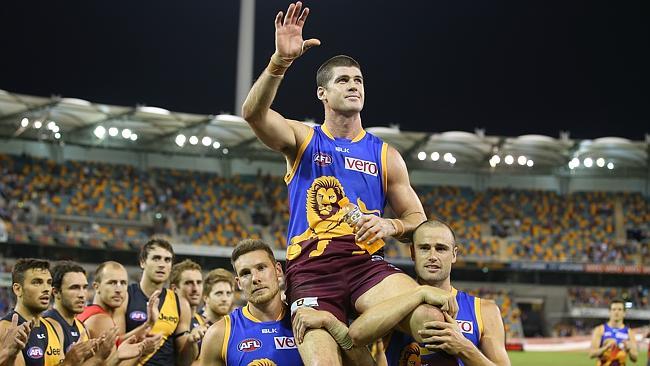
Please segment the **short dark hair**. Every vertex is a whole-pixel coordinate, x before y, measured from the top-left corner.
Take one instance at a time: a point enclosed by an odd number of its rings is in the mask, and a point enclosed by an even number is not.
[[[321,87],[325,87],[331,79],[333,75],[333,71],[332,71],[334,67],[355,67],[361,70],[360,64],[356,60],[349,56],[345,55],[338,55],[329,59],[322,64],[319,68],[316,76],[317,86]]]
[[[93,282],[102,283],[102,277],[104,274],[104,268],[108,267],[119,268],[124,268],[124,266],[120,263],[113,261],[107,261],[105,262],[100,264],[95,271],[95,278],[93,278]]]
[[[23,285],[24,280],[26,271],[32,269],[39,269],[48,270],[50,269],[50,265],[48,261],[32,258],[21,258],[16,261],[12,270],[12,283],[17,283]]]
[[[622,304],[624,310],[626,309],[625,304],[626,303],[623,299],[617,298],[615,299],[614,299],[610,302],[609,309],[611,310],[612,305],[617,304]]]
[[[202,268],[199,264],[189,259],[186,259],[172,266],[170,277],[170,284],[174,284],[174,285],[178,286],[181,279],[181,276],[184,271],[191,270],[196,270],[201,272]]]
[[[265,251],[268,255],[274,265],[275,265],[276,261],[272,250],[268,244],[263,241],[259,239],[244,239],[237,244],[233,251],[231,255],[231,262],[233,269],[237,272],[236,268],[234,263],[239,257],[250,252],[261,250]]]
[[[58,289],[56,290],[61,290],[62,282],[63,278],[66,274],[71,272],[76,273],[82,273],[86,275],[85,269],[78,264],[72,261],[62,261],[57,263],[51,270],[52,274],[52,287]]]
[[[167,240],[158,238],[154,238],[145,243],[141,248],[139,256],[139,260],[141,263],[146,261],[149,253],[154,247],[159,247],[168,251],[172,254],[172,262],[174,259],[174,251],[172,246]]]
[[[440,219],[436,218],[432,218],[419,224],[413,231],[411,237],[411,242],[414,243],[414,238],[417,232],[424,228],[430,228],[443,227],[450,231],[452,235],[454,243],[454,246],[457,246],[456,240],[456,236],[454,231],[448,223]]]
[[[215,284],[221,282],[225,282],[229,284],[234,291],[235,289],[235,282],[234,275],[229,271],[225,269],[221,268],[217,268],[210,271],[207,275],[204,280],[203,289],[203,295],[208,296]]]

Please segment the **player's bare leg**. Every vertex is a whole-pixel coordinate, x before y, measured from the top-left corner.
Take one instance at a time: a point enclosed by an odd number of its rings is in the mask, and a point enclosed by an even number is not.
[[[298,349],[305,366],[335,366],[342,365],[341,352],[340,348],[330,334],[325,329],[311,329],[306,332],[302,343],[298,344]]]

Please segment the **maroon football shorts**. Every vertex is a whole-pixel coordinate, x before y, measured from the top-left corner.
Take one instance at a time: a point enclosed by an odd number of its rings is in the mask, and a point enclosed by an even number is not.
[[[364,293],[390,275],[404,272],[386,261],[379,255],[370,255],[354,243],[354,235],[349,235],[332,239],[320,255],[310,257],[310,253],[317,249],[318,243],[317,239],[305,241],[301,244],[302,249],[298,257],[287,262],[286,280],[287,284],[286,294],[293,314],[298,307],[305,306],[330,312],[343,323],[348,324],[348,318],[355,310],[355,302]]]

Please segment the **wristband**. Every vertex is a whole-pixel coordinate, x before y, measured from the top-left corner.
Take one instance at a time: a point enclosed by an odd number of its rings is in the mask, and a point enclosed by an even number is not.
[[[271,57],[269,64],[267,68],[268,73],[273,76],[283,76],[286,71],[292,63],[293,60],[291,59],[282,58],[281,56],[276,53],[274,53]]]
[[[401,220],[397,219],[389,219],[393,226],[396,232],[394,236],[399,236],[403,234],[404,232],[404,225]]]

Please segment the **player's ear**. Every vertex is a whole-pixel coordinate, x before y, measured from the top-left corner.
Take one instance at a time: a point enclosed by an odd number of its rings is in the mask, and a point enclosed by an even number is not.
[[[22,297],[22,285],[17,283],[13,283],[12,285],[12,289],[16,297]]]
[[[317,89],[317,98],[322,101],[323,100],[325,100],[326,96],[326,90],[324,87],[320,86]]]
[[[238,290],[243,291],[242,286],[241,286],[239,277],[238,276],[236,277],[235,278],[236,285]]]
[[[452,252],[453,254],[452,260],[452,264],[456,263],[457,259],[458,246],[455,244],[454,244]]]
[[[410,256],[413,261],[415,261],[415,252],[414,245],[412,242],[410,246],[409,245],[410,252]]]

